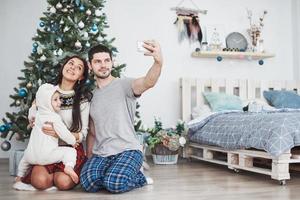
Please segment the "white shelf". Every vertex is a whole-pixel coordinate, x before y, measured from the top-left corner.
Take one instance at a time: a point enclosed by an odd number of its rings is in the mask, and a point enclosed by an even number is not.
[[[216,58],[220,56],[220,57],[224,58],[246,60],[262,60],[268,58],[274,57],[275,55],[276,54],[267,53],[249,52],[238,52],[220,51],[197,51],[199,52],[194,52],[192,53],[192,57],[205,58]]]

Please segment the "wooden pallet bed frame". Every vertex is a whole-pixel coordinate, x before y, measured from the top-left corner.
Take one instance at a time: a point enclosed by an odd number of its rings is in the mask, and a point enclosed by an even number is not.
[[[286,180],[290,179],[289,166],[290,163],[300,163],[300,159],[292,159],[292,155],[290,150],[276,158],[272,157],[266,151],[251,149],[252,150],[243,149],[231,151],[219,147],[194,143],[190,143],[184,150],[184,157],[225,165],[237,172],[239,169],[263,174],[271,176],[272,179],[278,180],[281,185],[286,185]],[[202,105],[206,103],[201,92],[207,91],[218,92],[224,92],[228,94],[233,94],[238,96],[243,100],[252,99],[264,99],[262,94],[264,90],[291,90],[300,91],[300,86],[299,82],[291,81],[262,81],[248,80],[208,79],[182,78],[180,79],[181,93],[181,117],[183,121],[187,122],[191,120],[192,108]],[[270,160],[271,162],[271,169],[267,168],[254,166],[252,161],[256,158]],[[219,153],[222,155],[220,159]]]

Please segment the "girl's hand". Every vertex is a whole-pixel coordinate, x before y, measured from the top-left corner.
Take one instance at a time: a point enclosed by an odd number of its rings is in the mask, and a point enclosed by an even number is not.
[[[79,145],[79,143],[77,142],[72,146],[75,148],[77,148]]]
[[[57,138],[59,138],[55,130],[54,131],[53,123],[51,122],[45,122],[42,128],[43,133],[45,133],[47,135]]]

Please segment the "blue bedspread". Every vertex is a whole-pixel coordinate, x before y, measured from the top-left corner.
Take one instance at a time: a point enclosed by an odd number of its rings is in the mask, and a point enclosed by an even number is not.
[[[189,125],[189,139],[193,142],[204,144],[219,146],[229,150],[244,148],[253,148],[265,150],[274,157],[276,157],[295,146],[300,146],[300,110],[287,110],[283,109],[281,110],[256,113],[240,112],[226,112],[216,113],[195,124]]]

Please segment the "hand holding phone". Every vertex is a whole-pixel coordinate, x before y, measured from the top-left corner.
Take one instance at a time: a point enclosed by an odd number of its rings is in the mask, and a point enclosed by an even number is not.
[[[145,47],[142,46],[145,44],[143,41],[137,41],[137,51],[140,52],[144,53],[149,52]]]

